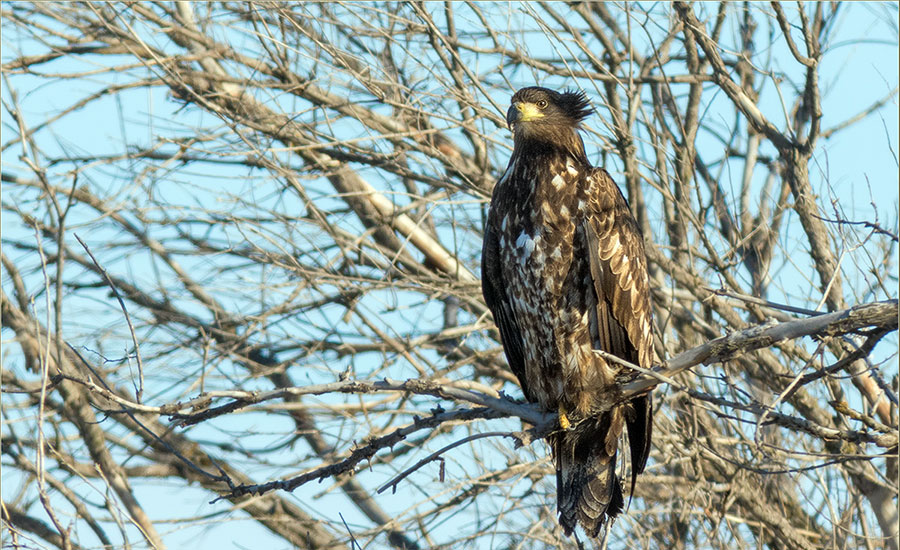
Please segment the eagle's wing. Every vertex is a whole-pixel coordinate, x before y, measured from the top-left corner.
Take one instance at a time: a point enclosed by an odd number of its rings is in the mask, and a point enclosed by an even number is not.
[[[583,224],[583,229],[586,236],[591,274],[597,301],[597,333],[592,335],[595,347],[646,368],[652,364],[652,341],[649,284],[643,238],[623,196],[606,171],[595,167],[589,177],[598,179],[597,192],[591,197]],[[637,475],[643,471],[649,454],[652,428],[652,402],[649,393],[631,400],[632,410],[625,415],[629,436],[632,465],[632,493]]]
[[[530,394],[526,378],[522,334],[507,293],[501,271],[499,240],[493,225],[490,220],[485,225],[482,255],[482,288],[485,301],[494,316],[495,322],[500,332],[503,346],[510,368],[519,380],[524,394],[529,401],[534,399]]]

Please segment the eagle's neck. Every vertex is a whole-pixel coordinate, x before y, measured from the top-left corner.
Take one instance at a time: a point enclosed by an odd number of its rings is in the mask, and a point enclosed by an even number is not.
[[[495,187],[494,194],[500,207],[516,213],[513,217],[530,226],[541,222],[546,212],[567,211],[574,214],[585,204],[590,190],[591,179],[587,177],[593,169],[587,159],[581,138],[574,129],[558,133],[553,138],[545,125],[540,135],[522,133],[516,128],[514,151],[507,169]]]
[[[554,157],[571,158],[581,165],[587,167],[591,166],[585,152],[583,141],[575,127],[542,127],[539,132],[534,129],[525,127],[516,130],[514,137],[514,151],[511,159],[511,163],[518,158],[527,158],[532,159]]]

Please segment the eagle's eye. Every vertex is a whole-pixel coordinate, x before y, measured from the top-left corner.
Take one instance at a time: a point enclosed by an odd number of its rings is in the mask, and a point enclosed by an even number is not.
[[[548,102],[545,100],[540,100],[537,102],[537,106],[541,109],[545,109],[548,105]]]

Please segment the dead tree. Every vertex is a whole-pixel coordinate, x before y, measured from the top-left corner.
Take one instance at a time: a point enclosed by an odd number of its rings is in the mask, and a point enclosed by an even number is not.
[[[655,391],[657,407],[652,456],[628,509],[606,538],[613,548],[897,548],[897,75],[856,60],[897,54],[896,14],[873,4],[667,4],[543,3],[34,3],[3,3],[2,282],[3,545],[13,548],[166,548],[193,543],[302,548],[575,547],[556,524],[554,482],[542,437],[553,427],[543,412],[524,402],[505,361],[477,279],[485,206],[512,148],[503,114],[514,89],[531,84],[584,89],[597,111],[585,129],[586,150],[618,180],[646,237],[656,312],[658,369],[642,373],[629,391]],[[834,100],[852,93],[857,105]]]

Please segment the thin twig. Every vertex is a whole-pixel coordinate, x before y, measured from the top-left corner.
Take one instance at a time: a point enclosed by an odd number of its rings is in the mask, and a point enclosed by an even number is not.
[[[74,234],[76,240],[80,243],[104,278],[106,282],[113,292],[124,314],[126,322],[130,332],[134,347],[137,365],[138,369],[139,383],[136,389],[136,400],[139,405],[141,403],[144,384],[143,364],[140,353],[140,348],[136,334],[126,306],[115,285],[105,269],[100,264],[94,256],[90,249],[78,235]]]
[[[510,432],[484,432],[466,437],[447,445],[422,459],[415,464],[380,487],[376,492],[380,494],[390,487],[395,491],[398,484],[409,475],[422,467],[426,464],[438,458],[445,452],[471,441],[489,437],[515,437]]]

